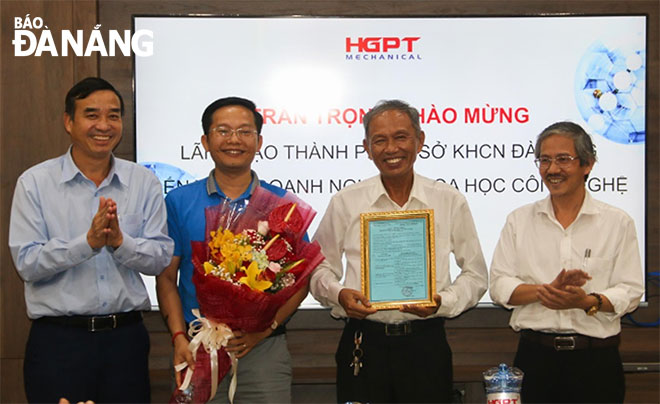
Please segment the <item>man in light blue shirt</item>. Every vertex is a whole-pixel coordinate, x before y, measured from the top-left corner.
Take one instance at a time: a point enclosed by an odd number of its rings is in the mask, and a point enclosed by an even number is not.
[[[140,274],[159,275],[172,259],[173,242],[167,235],[166,212],[159,181],[150,171],[134,163],[114,157],[112,152],[121,139],[124,105],[121,96],[111,84],[99,78],[86,78],[72,87],[65,99],[64,126],[73,143],[64,155],[41,163],[25,171],[18,179],[12,205],[9,236],[9,246],[18,273],[25,282],[25,296],[28,315],[33,321],[26,349],[24,372],[26,394],[29,402],[56,402],[62,396],[74,402],[92,400],[96,402],[150,402],[148,364],[149,336],[142,322],[141,311],[150,310],[150,302]]]

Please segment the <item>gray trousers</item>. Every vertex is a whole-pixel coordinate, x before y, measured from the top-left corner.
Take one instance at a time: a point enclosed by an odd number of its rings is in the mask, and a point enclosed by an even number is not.
[[[237,387],[234,399],[234,404],[263,403],[291,403],[291,384],[292,380],[291,359],[287,346],[286,335],[283,334],[264,339],[246,356],[238,360]],[[221,404],[229,403],[228,396],[228,389],[231,378],[231,369],[221,382],[215,397],[208,403]]]

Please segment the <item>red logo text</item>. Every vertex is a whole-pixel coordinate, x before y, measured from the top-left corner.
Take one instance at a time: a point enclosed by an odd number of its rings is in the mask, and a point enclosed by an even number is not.
[[[397,50],[404,46],[406,52],[413,52],[413,43],[422,37],[406,37],[402,38],[394,37],[361,37],[355,38],[346,37],[346,52],[350,52],[354,51],[359,52],[387,52],[391,50]]]

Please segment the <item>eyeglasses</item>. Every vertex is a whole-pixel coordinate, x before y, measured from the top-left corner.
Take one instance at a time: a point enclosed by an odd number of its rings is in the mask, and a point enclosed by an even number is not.
[[[230,137],[234,134],[236,134],[238,138],[247,138],[253,135],[257,135],[257,130],[244,128],[233,129],[223,126],[217,126],[210,129],[210,132],[215,133],[219,135],[224,138]]]
[[[534,160],[535,164],[540,168],[546,169],[550,167],[551,163],[554,162],[561,168],[565,168],[571,165],[574,160],[578,159],[578,157],[567,155],[559,155],[553,158],[547,157],[541,157]]]

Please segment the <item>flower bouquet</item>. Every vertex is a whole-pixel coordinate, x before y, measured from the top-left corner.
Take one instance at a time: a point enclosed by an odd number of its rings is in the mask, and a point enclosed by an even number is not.
[[[231,402],[236,385],[235,374],[238,360],[223,349],[233,335],[231,330],[240,330],[247,333],[262,331],[271,325],[279,308],[306,284],[311,271],[323,260],[318,243],[308,243],[303,239],[315,213],[309,206],[290,193],[280,197],[260,187],[256,187],[244,212],[237,212],[233,205],[225,204],[206,208],[206,242],[192,242],[193,278],[200,310],[194,314],[199,317],[190,324],[189,330],[192,340],[189,346],[195,359],[195,372],[187,370],[181,387],[174,391],[170,402],[206,402],[215,396],[217,385],[232,367],[233,374],[229,392]]]

